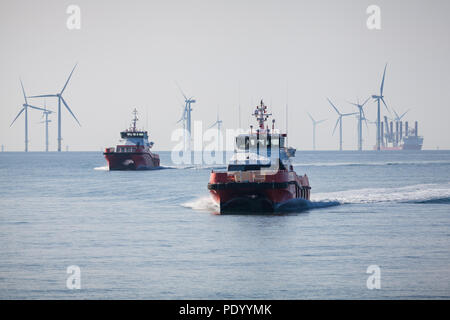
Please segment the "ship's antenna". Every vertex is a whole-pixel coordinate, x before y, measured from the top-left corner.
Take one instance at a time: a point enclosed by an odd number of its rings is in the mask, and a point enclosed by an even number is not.
[[[238,120],[239,130],[241,127],[241,113],[240,96],[240,83],[239,81],[238,90]]]
[[[136,131],[136,124],[138,120],[137,115],[138,113],[136,107],[133,111],[134,116],[133,121],[133,128],[132,126],[133,131]]]
[[[146,108],[146,129],[148,132],[149,127],[148,126],[148,105]]]
[[[285,112],[286,114],[285,113],[286,121],[286,146],[288,146],[288,82],[286,82],[286,108]]]
[[[264,105],[263,100],[261,100],[260,105],[256,107],[254,114],[259,125],[259,129],[264,129],[264,122],[267,121],[268,117],[272,115],[273,114],[267,113],[267,106]]]

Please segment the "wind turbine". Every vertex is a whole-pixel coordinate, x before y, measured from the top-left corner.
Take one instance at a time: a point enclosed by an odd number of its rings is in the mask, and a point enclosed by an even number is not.
[[[20,80],[21,85],[24,98],[25,102],[22,106],[22,108],[12,122],[10,126],[11,127],[16,120],[22,113],[23,112],[25,112],[25,152],[28,152],[28,141],[29,143],[28,136],[28,108],[31,108],[44,111],[44,109],[37,107],[28,104],[27,99],[22,81]]]
[[[391,107],[391,108],[393,111],[395,116],[390,120],[394,120],[395,122],[396,129],[395,134],[395,146],[398,146],[399,141],[402,139],[402,123],[401,121],[404,116],[411,110],[409,109],[399,116],[395,109]],[[393,135],[393,132],[390,133]],[[400,133],[399,131],[400,129]]]
[[[330,99],[327,98],[328,101],[337,113],[339,116],[336,122],[336,124],[333,131],[333,136],[336,129],[338,124],[339,124],[340,128],[340,143],[339,150],[342,151],[342,119],[343,117],[352,115],[357,114],[356,112],[352,113],[347,113],[343,114],[339,112],[336,106],[332,103]]]
[[[80,123],[72,111],[69,107],[62,95],[67,86],[68,83],[77,65],[76,63],[70,74],[64,86],[60,92],[55,94],[51,94],[32,96],[28,98],[52,97],[54,97],[58,98],[58,150],[60,153],[61,149],[61,140],[62,142],[61,133],[61,102],[63,103],[66,108],[70,113],[79,125],[81,127]]]
[[[380,151],[381,139],[381,121],[380,106],[380,102],[381,100],[388,111],[389,111],[389,107],[388,109],[386,102],[384,100],[383,91],[385,76],[387,64],[386,63],[384,70],[381,84],[380,89],[380,94],[378,95],[372,95],[372,97],[376,102],[377,100],[377,132],[376,149]]]
[[[327,120],[325,119],[316,121],[311,115],[309,112],[308,115],[312,122],[313,126],[313,150],[316,150],[316,125],[321,123]]]
[[[191,134],[191,110],[192,112],[191,104],[196,102],[196,100],[192,98],[194,97],[189,98],[185,95],[181,88],[177,82],[177,85],[181,93],[185,99],[185,105],[183,115],[181,119],[177,122],[183,120],[184,132],[184,151],[190,150]],[[188,133],[188,137],[186,137],[186,130]]]
[[[409,109],[403,113],[403,114],[399,116],[395,110],[395,109],[391,107],[391,108],[393,111],[395,115],[394,120],[398,122],[400,122],[403,117],[411,110]]]
[[[363,142],[362,133],[362,120],[365,120],[366,124],[366,127],[368,127],[367,125],[367,121],[365,116],[363,108],[365,104],[369,101],[370,97],[368,98],[367,98],[365,102],[361,104],[360,105],[359,100],[358,98],[357,103],[348,102],[351,104],[355,106],[359,109],[358,126],[358,150],[361,151],[362,151],[362,140]]]
[[[48,152],[49,148],[48,129],[48,124],[52,121],[48,119],[48,116],[54,112],[46,108],[46,104],[44,104],[44,110],[41,119],[45,117],[45,120],[44,120],[39,123],[45,123],[45,140],[46,144],[45,151]]]
[[[210,126],[207,128],[209,129],[217,125],[217,147],[218,151],[222,151],[221,146],[220,142],[221,142],[220,136],[221,130],[221,126],[223,122],[223,121],[219,119],[219,110],[217,113],[217,120]]]

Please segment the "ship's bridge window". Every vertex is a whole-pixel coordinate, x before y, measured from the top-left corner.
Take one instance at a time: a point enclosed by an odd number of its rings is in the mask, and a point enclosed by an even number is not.
[[[249,149],[249,137],[247,136],[240,136],[236,137],[236,149],[240,151],[244,151]]]

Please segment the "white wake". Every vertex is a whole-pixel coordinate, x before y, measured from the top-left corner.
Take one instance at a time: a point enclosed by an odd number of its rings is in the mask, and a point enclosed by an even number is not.
[[[311,194],[312,201],[336,201],[342,204],[349,203],[370,203],[393,202],[426,202],[444,200],[450,198],[450,183],[444,183],[442,184],[420,184],[402,187],[384,188],[368,188],[352,190],[324,193]]]

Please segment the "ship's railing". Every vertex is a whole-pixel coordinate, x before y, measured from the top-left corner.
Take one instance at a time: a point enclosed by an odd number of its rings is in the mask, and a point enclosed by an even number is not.
[[[275,176],[271,173],[264,174],[264,171],[258,171],[235,171],[227,173],[227,180],[234,182],[263,182],[267,181],[267,177],[270,176],[272,177]],[[288,172],[288,179],[291,181],[296,181],[301,186],[309,186],[309,180],[306,174],[303,176],[299,176],[293,172]]]
[[[126,153],[139,151],[137,149],[137,147],[118,146],[116,152],[121,153]]]
[[[228,179],[235,182],[264,182],[266,179],[266,174],[264,174],[260,171],[256,171],[242,171],[228,172]]]

